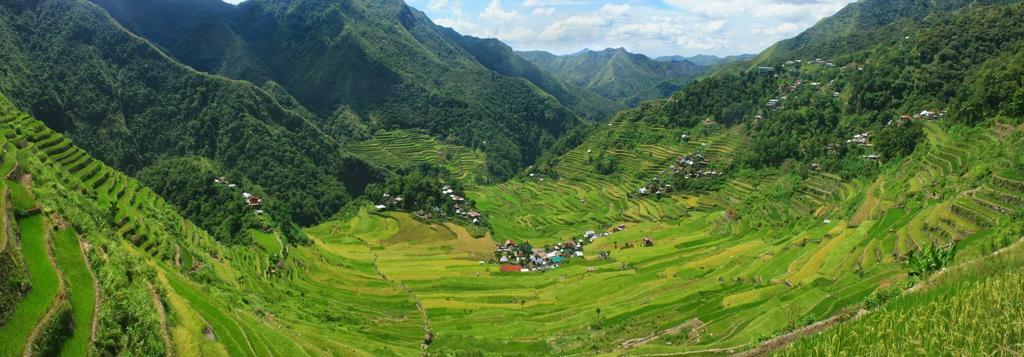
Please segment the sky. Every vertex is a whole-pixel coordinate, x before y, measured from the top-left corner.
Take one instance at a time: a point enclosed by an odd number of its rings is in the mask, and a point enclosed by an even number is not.
[[[652,57],[674,55],[692,56],[699,54],[719,55],[756,54],[778,41],[795,36],[821,19],[831,15],[855,0],[627,0],[609,1],[587,0],[404,0],[410,5],[426,13],[436,24],[454,29],[463,34],[486,38],[497,38],[517,50],[543,50],[559,54],[574,53],[586,48],[594,50],[623,47],[632,52],[645,54]],[[235,4],[245,0],[223,0]]]
[[[608,1],[584,0],[405,0],[408,4],[426,13],[439,25],[450,27],[463,34],[487,38],[496,38],[519,50],[544,50],[558,54],[574,53],[586,48],[597,50],[623,47],[632,52],[644,53],[649,56],[680,55],[689,56],[698,54],[725,55],[760,52],[777,41],[795,36],[821,19],[835,13],[853,0],[630,0]]]

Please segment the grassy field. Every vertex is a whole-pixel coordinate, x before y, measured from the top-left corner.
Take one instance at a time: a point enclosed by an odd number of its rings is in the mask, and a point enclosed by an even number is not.
[[[94,319],[95,295],[94,279],[90,273],[91,269],[84,259],[77,233],[72,229],[64,229],[53,233],[53,242],[56,261],[68,283],[69,297],[72,308],[75,328],[71,337],[64,342],[61,354],[67,356],[79,356],[86,355],[90,347],[91,327]]]
[[[101,287],[99,335],[115,334],[162,352],[164,337],[177,355],[311,355],[402,356],[419,354],[427,330],[433,335],[430,354],[536,355],[611,354],[648,355],[747,349],[766,339],[857,306],[878,289],[907,277],[907,255],[925,246],[958,244],[956,262],[969,262],[1007,245],[1005,229],[1024,208],[1024,181],[1008,160],[1016,144],[982,130],[951,131],[929,122],[926,143],[908,159],[886,170],[877,179],[846,181],[825,172],[804,177],[775,172],[731,172],[720,188],[706,192],[676,192],[660,197],[634,197],[638,187],[665,173],[679,156],[703,152],[715,167],[726,168],[746,140],[743,130],[706,127],[685,131],[614,122],[542,171],[499,184],[473,184],[467,192],[494,227],[491,235],[476,239],[460,225],[423,222],[404,212],[378,212],[368,207],[305,230],[313,245],[284,245],[276,233],[250,232],[256,242],[250,246],[219,245],[145,186],[98,161],[26,115],[0,115],[0,129],[10,143],[3,164],[9,172],[16,165],[33,176],[27,189],[20,178],[5,179],[13,206],[24,212],[40,204],[42,213],[18,220],[21,244],[34,288],[18,305],[15,317],[0,327],[2,355],[18,354],[30,329],[56,297],[57,275],[49,264],[43,232],[46,220],[66,221],[79,232],[110,232],[76,236],[72,228],[56,230],[53,240],[57,263],[65,270],[76,329],[64,341],[64,354],[75,355],[89,348],[85,321],[91,320],[90,268]],[[1018,273],[949,273],[948,283],[897,300],[869,317],[890,324],[909,319],[908,328],[930,328],[924,336],[938,336],[940,321],[916,318],[948,306],[978,331],[988,331],[1019,313]],[[547,272],[508,273],[489,263],[497,240],[529,241],[536,247],[578,237],[587,230],[603,232],[620,223],[628,228],[587,245],[584,256]],[[388,131],[359,146],[381,166],[396,167],[413,162],[439,162],[469,180],[484,158],[445,153],[450,147],[416,133]],[[827,340],[869,333],[852,324],[850,330],[796,344],[792,353],[837,351]],[[861,353],[874,346],[913,348],[879,335],[859,345],[843,342]],[[1002,306],[1007,313],[970,319],[979,313],[967,300]],[[597,174],[593,156],[602,154],[618,162],[615,173]],[[995,352],[980,347],[994,341],[986,338],[963,344],[960,353]],[[144,332],[117,325],[118,319],[150,324]],[[1009,329],[1006,348],[1013,349],[1020,330]],[[78,240],[84,241],[91,266],[80,259]],[[627,248],[646,237],[656,246]],[[600,251],[610,252],[610,259],[596,259]],[[889,333],[911,333],[893,326]]]
[[[20,355],[28,343],[28,339],[36,324],[40,322],[50,306],[56,301],[59,285],[57,271],[53,268],[51,259],[47,251],[47,244],[45,238],[45,223],[43,217],[39,214],[18,220],[18,229],[21,235],[21,246],[31,281],[32,289],[17,305],[14,314],[0,329],[0,355],[11,356]]]
[[[804,338],[776,354],[788,356],[823,355],[875,355],[883,351],[901,351],[909,355],[1015,355],[1024,349],[1024,326],[1021,322],[1024,309],[1024,245],[1018,244],[993,259],[985,258],[949,272],[931,282],[922,290],[897,298],[881,309],[850,323],[842,324],[821,334]]]
[[[407,130],[396,130],[378,133],[372,138],[366,141],[349,144],[344,148],[358,157],[368,162],[382,167],[393,168],[406,168],[422,164],[428,164],[440,166],[446,168],[456,177],[466,182],[481,181],[487,181],[488,177],[485,166],[486,160],[486,155],[480,151],[456,145],[444,143],[422,132]]]

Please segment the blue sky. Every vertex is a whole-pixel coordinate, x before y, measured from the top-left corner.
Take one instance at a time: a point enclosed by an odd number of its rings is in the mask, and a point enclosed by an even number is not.
[[[854,0],[631,0],[609,1],[581,0],[406,0],[408,4],[427,13],[437,24],[453,28],[461,33],[480,37],[497,38],[518,50],[545,50],[560,54],[576,52],[584,48],[597,49],[622,47],[651,56],[708,54],[723,55],[759,52],[779,40],[794,36],[823,18],[833,14]]]

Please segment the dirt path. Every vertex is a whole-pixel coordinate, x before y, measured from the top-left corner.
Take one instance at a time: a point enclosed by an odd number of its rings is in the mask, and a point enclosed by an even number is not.
[[[657,356],[677,356],[696,355],[719,354],[733,354],[737,350],[747,347],[749,345],[745,344],[732,347],[710,349],[690,351],[680,352],[665,353],[649,354],[641,354],[636,356],[652,357]]]
[[[762,356],[787,345],[802,337],[812,335],[822,331],[839,323],[858,319],[872,312],[872,311],[861,309],[853,313],[841,313],[825,320],[820,321],[805,327],[767,341],[750,350],[737,354],[737,356]],[[950,271],[950,269],[944,269],[932,275],[926,280],[905,291],[904,295],[913,293],[931,288],[939,279]],[[989,255],[980,257],[972,261],[958,265],[962,266],[1000,255],[1019,244],[1024,244],[1024,236],[1016,242]]]
[[[399,281],[397,283],[402,289],[404,293],[412,299],[423,320],[424,336],[426,341],[426,336],[433,336],[430,327],[430,323],[429,316],[418,296],[407,287],[404,283]],[[390,279],[381,271],[378,262],[380,256],[373,252],[369,243],[362,238],[355,237],[368,248],[372,256],[374,257],[373,262],[374,271],[384,280],[392,284],[396,283]],[[425,343],[421,345],[421,349],[426,350],[429,346],[429,344]]]
[[[165,343],[166,347],[167,356],[173,356],[174,354],[172,343],[168,330],[168,326],[165,308],[157,292],[151,283],[147,282],[147,289],[157,312],[161,327],[160,333]]]
[[[688,327],[691,329],[700,328],[706,325],[705,323],[698,320],[693,319],[685,322],[679,325],[644,337],[628,340],[621,343],[621,347],[625,349],[630,349],[645,345],[653,341],[662,336],[672,334],[677,334]]]
[[[2,227],[0,227],[4,231],[0,232],[0,253],[3,253],[6,249],[8,241],[8,214],[0,214],[2,222]],[[8,195],[8,189],[5,185],[1,193],[0,194],[6,204],[6,202]],[[9,211],[7,207],[3,207],[5,212]]]
[[[102,296],[99,283],[93,271],[86,252],[89,248],[88,244],[82,240],[76,235],[80,246],[80,252],[83,260],[88,268],[88,272],[93,282],[94,296],[93,319],[92,317],[91,328],[89,343],[91,345],[95,342],[98,330],[98,325],[100,313],[100,309]]]
[[[858,318],[868,313],[868,311],[862,309],[853,314],[842,314],[836,315],[828,319],[820,321],[794,331],[774,338],[759,345],[755,348],[736,355],[741,357],[752,356],[763,356],[770,352],[785,346],[804,336],[815,334],[831,327],[839,323]]]
[[[51,228],[44,218],[44,239],[48,261],[56,272],[58,280],[58,286],[57,293],[43,317],[36,324],[33,328],[27,340],[23,356],[27,357],[35,355],[32,350],[35,341],[39,338],[43,328],[53,319],[58,310],[59,302],[67,297],[66,287],[64,281],[64,277],[62,272],[56,263],[52,242]]]

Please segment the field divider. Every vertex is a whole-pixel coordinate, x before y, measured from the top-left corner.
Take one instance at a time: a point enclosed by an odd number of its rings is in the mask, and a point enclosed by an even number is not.
[[[59,301],[67,298],[66,286],[63,273],[56,262],[56,257],[52,243],[51,224],[44,218],[44,222],[43,233],[47,257],[50,264],[57,274],[58,287],[57,292],[43,317],[34,326],[26,341],[26,345],[23,351],[23,356],[28,357],[36,355],[32,350],[35,341],[39,338],[43,328],[52,320],[60,307]]]

